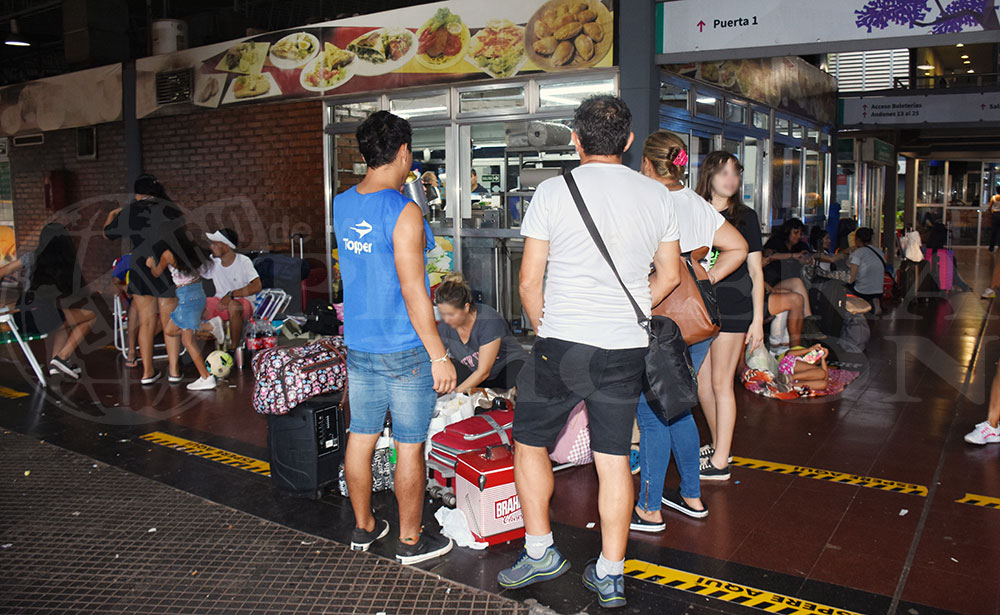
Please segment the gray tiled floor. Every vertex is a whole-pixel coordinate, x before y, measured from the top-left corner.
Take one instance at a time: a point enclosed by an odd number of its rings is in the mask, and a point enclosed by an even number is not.
[[[356,553],[339,544],[293,530],[205,500],[22,435],[0,431],[0,613],[268,613],[370,613],[374,614],[527,613],[527,607],[490,593],[475,590],[370,554]]]

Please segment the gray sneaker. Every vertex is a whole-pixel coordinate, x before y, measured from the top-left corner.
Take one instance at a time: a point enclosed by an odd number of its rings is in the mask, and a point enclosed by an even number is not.
[[[584,586],[598,594],[600,605],[605,608],[620,608],[626,606],[624,575],[611,575],[601,578],[597,577],[596,566],[596,560],[589,563],[585,569],[582,577]]]
[[[526,550],[523,550],[513,566],[500,572],[497,577],[499,585],[507,589],[515,589],[525,587],[535,583],[550,580],[560,576],[570,569],[570,564],[554,545],[548,547],[541,559],[536,560],[529,557]]]

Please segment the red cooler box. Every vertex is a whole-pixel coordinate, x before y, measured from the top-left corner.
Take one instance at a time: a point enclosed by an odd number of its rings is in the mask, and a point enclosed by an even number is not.
[[[513,456],[507,449],[498,448],[487,451],[458,455],[456,470],[456,484],[457,508],[463,512],[477,541],[493,545],[523,538],[525,533],[521,508],[514,483]]]

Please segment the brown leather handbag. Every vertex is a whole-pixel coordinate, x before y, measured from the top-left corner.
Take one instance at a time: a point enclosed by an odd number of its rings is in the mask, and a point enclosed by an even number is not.
[[[681,255],[681,266],[680,283],[671,293],[652,310],[652,314],[669,317],[678,324],[685,342],[690,346],[713,337],[719,332],[721,324],[719,309],[715,293],[707,273],[700,263],[709,250],[706,246],[697,250]]]

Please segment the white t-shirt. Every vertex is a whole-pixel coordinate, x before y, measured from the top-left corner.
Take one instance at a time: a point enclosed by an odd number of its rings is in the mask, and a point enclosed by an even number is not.
[[[202,275],[206,278],[212,279],[216,290],[215,296],[221,298],[228,293],[243,288],[259,277],[250,258],[241,254],[236,254],[235,260],[227,267],[222,265],[221,259],[214,257],[211,258],[213,266],[205,271]],[[255,295],[243,297],[253,303]]]
[[[858,273],[854,285],[858,293],[869,295],[882,294],[884,281],[885,265],[876,252],[876,248],[867,246],[854,249],[849,260],[850,264],[858,266]]]
[[[590,236],[563,178],[557,177],[546,180],[539,185],[525,214],[521,229],[522,236],[549,242],[542,323],[537,335],[607,349],[641,348],[648,346],[648,335],[637,323],[635,312],[620,285]],[[679,231],[671,195],[663,185],[620,164],[588,163],[574,170],[573,174],[589,211],[625,284],[645,314],[651,313],[651,295],[648,279],[653,257],[660,243],[679,240]]]
[[[690,188],[685,187],[681,190],[669,192],[673,201],[680,234],[680,249],[682,253],[690,252],[702,247],[713,247],[715,233],[725,222],[725,218],[708,202]]]

